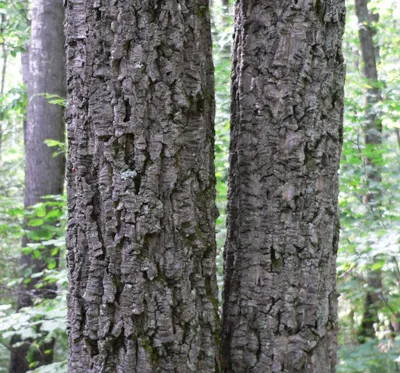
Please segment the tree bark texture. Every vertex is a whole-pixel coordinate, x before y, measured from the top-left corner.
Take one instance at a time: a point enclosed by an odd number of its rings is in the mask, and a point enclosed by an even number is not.
[[[344,0],[270,0],[239,0],[236,6],[235,35],[233,56],[231,136],[227,237],[225,252],[225,281],[223,295],[223,371],[239,373],[290,372],[325,373],[334,372],[337,358],[337,328],[336,254],[339,234],[338,199],[338,170],[342,140],[344,68],[341,46],[345,15]]]
[[[32,6],[31,37],[29,47],[29,58],[23,59],[24,65],[24,80],[27,85],[28,100],[27,117],[24,131],[25,137],[25,196],[24,201],[25,209],[41,201],[41,197],[48,195],[57,195],[62,194],[65,174],[65,157],[61,155],[53,157],[54,149],[50,148],[43,142],[47,139],[53,139],[63,143],[65,139],[64,110],[61,106],[48,103],[43,94],[48,93],[66,97],[64,35],[63,29],[64,19],[64,9],[62,0],[33,0]],[[35,278],[27,285],[23,284],[19,290],[17,309],[33,305],[34,298],[48,296],[46,288],[36,289],[35,285],[41,278]],[[13,349],[9,369],[10,373],[22,373],[28,371],[27,351],[30,345],[29,341]],[[21,255],[21,268],[32,268],[32,273],[40,272],[48,266],[44,260],[36,260],[30,255]],[[51,363],[53,354],[43,352],[51,349],[54,343],[42,345],[42,350],[37,350],[32,356],[39,366]],[[14,336],[12,343],[20,341],[20,337]],[[26,246],[28,241],[25,236],[21,245]]]
[[[69,216],[67,237],[68,265],[70,284],[68,301],[69,355],[69,373],[94,373],[219,372],[219,326],[217,308],[215,221],[217,211],[215,207],[214,144],[214,96],[208,0],[130,1],[67,0],[67,43],[68,124],[69,156],[67,167]]]
[[[366,146],[375,149],[380,150],[382,143],[382,125],[379,111],[376,106],[382,98],[380,89],[377,85],[378,79],[377,61],[379,57],[379,49],[375,46],[373,38],[374,32],[371,22],[379,20],[379,15],[369,13],[367,0],[355,0],[355,5],[359,26],[359,37],[363,69],[363,74],[370,86],[366,91],[365,106],[365,121],[364,125],[365,139]],[[373,271],[369,270],[367,274],[366,279],[368,288],[364,304],[364,312],[362,318],[361,326],[359,330],[359,339],[362,343],[366,337],[373,338],[376,336],[374,325],[379,322],[378,314],[381,302],[382,276],[381,270]],[[366,219],[372,222],[380,219],[379,207],[381,192],[381,184],[382,180],[379,157],[379,154],[375,158],[365,157],[366,173],[366,180],[368,185],[368,189],[367,193],[364,197],[364,202],[367,208]]]

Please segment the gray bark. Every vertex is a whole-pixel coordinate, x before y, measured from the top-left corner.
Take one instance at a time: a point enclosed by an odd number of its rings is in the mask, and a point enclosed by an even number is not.
[[[225,252],[225,281],[223,295],[223,371],[239,373],[289,372],[326,373],[334,372],[337,358],[337,317],[336,256],[339,232],[338,201],[338,170],[342,140],[344,68],[341,46],[345,15],[344,0],[317,1],[301,0],[240,0],[237,4],[233,58],[231,136],[227,237]]]
[[[356,0],[355,2],[357,15],[359,23],[359,36],[363,67],[363,72],[364,76],[372,86],[366,90],[365,109],[366,118],[364,126],[365,136],[365,144],[379,148],[382,143],[382,127],[379,110],[377,110],[376,105],[382,99],[380,90],[377,86],[378,81],[377,60],[379,56],[379,51],[375,47],[373,39],[374,31],[371,24],[372,16],[368,13],[368,0]],[[366,157],[367,173],[367,180],[369,184],[370,192],[365,201],[373,208],[373,204],[378,202],[379,186],[381,179],[381,172],[376,160]]]
[[[25,176],[25,196],[24,201],[25,209],[41,201],[41,196],[62,194],[65,174],[65,158],[62,154],[54,159],[53,154],[54,150],[43,143],[47,139],[52,139],[64,142],[65,136],[64,111],[61,106],[49,104],[43,95],[45,93],[55,94],[62,97],[66,96],[64,37],[63,29],[64,17],[64,10],[62,0],[33,0],[32,5],[31,35],[29,49],[29,55],[24,60],[24,79],[27,83],[28,100],[27,117],[25,128],[25,155],[26,159]],[[35,285],[42,279],[36,278],[26,285],[22,284],[19,291],[17,310],[32,305],[35,298],[54,297],[54,289],[49,289],[45,287],[36,290]],[[12,349],[9,373],[23,373],[29,370],[28,365],[27,352],[32,341],[27,341]],[[21,268],[32,268],[32,273],[40,272],[48,266],[44,260],[36,260],[30,255],[21,255]],[[53,354],[43,352],[51,349],[54,343],[45,343],[32,355],[38,366],[47,364],[52,361]],[[16,336],[11,340],[13,344],[20,341],[20,337]],[[25,236],[21,245],[26,246],[28,241]]]
[[[379,57],[379,51],[373,41],[374,31],[370,21],[376,21],[380,18],[378,14],[370,15],[368,8],[368,0],[355,0],[356,13],[359,24],[359,37],[363,68],[363,74],[371,86],[366,90],[365,107],[365,121],[364,125],[365,139],[365,145],[378,149],[382,146],[382,125],[379,111],[376,106],[382,98],[380,89],[377,87],[378,79],[377,61]],[[364,310],[360,329],[358,335],[361,342],[365,341],[366,337],[373,338],[376,336],[374,326],[379,320],[378,314],[381,302],[380,298],[382,289],[382,274],[379,269],[378,271],[368,271],[366,281],[368,285],[368,289],[364,304]],[[366,176],[368,187],[368,191],[364,198],[364,202],[367,208],[367,212],[366,219],[371,222],[379,221],[380,217],[379,206],[381,194],[381,182],[382,180],[379,155],[374,158],[365,157],[366,172]]]
[[[7,59],[8,55],[7,51],[7,47],[5,42],[4,40],[2,44],[1,42],[2,55],[1,53],[2,63],[2,68],[0,84],[0,96],[2,97],[4,93],[5,81],[6,81]],[[0,159],[1,159],[3,144],[3,116],[1,113],[0,118]],[[6,18],[5,14],[2,14],[0,18],[0,32],[2,35],[5,31],[6,23]]]
[[[67,5],[67,58],[69,159],[67,165],[69,219],[67,235],[68,267],[70,284],[68,301],[69,357],[69,373],[94,373],[219,372],[219,333],[215,255],[215,181],[213,161],[214,129],[214,96],[209,13],[207,0],[165,1],[102,1],[68,0]]]

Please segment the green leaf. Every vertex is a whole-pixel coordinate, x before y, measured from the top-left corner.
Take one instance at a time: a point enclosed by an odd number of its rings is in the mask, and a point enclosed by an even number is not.
[[[52,256],[56,256],[59,252],[59,248],[58,247],[54,247],[56,248],[51,249],[51,254]]]
[[[46,216],[46,206],[45,204],[41,204],[38,208],[35,209],[35,213],[37,217],[42,217]]]
[[[22,249],[21,247],[21,251],[24,255],[28,255],[31,254],[33,249],[30,247],[23,247]]]
[[[40,259],[41,257],[41,252],[39,250],[35,249],[33,252],[33,255],[34,259]]]
[[[41,219],[32,219],[28,221],[28,225],[34,227],[36,227],[41,225],[45,222]]]
[[[59,141],[51,139],[48,139],[44,140],[44,142],[47,146],[52,147],[59,146],[63,146],[64,144]]]
[[[46,221],[54,219],[58,219],[59,218],[63,215],[63,211],[60,209],[54,209],[50,211],[49,211],[46,216],[45,219]]]
[[[48,264],[48,269],[55,269],[57,264],[56,260],[55,259],[51,259]]]

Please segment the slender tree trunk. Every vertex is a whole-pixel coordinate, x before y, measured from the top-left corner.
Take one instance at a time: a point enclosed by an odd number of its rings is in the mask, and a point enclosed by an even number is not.
[[[67,165],[69,219],[67,237],[68,265],[70,282],[68,303],[69,353],[69,373],[121,372],[126,373],[191,372],[212,373],[219,372],[219,326],[217,308],[215,221],[215,181],[213,161],[214,129],[214,92],[208,0],[138,1],[102,2],[98,1],[68,0],[67,5],[67,55],[69,159]]]
[[[382,144],[382,126],[379,111],[376,107],[377,103],[382,100],[380,89],[376,86],[378,82],[377,59],[379,55],[378,49],[374,45],[373,39],[374,31],[371,25],[371,17],[368,10],[368,0],[355,0],[356,12],[359,23],[359,36],[363,66],[363,73],[365,77],[369,82],[371,86],[366,91],[366,95],[365,104],[366,108],[365,112],[366,116],[365,125],[365,141],[366,145],[375,148],[379,150]],[[381,177],[381,171],[379,165],[379,156],[372,158],[366,156],[367,174],[367,180],[370,192],[366,197],[367,203],[373,208],[379,201]]]
[[[395,128],[395,131],[397,142],[398,147],[400,148],[400,132],[398,128]]]
[[[61,106],[49,104],[43,94],[50,93],[66,97],[65,70],[64,34],[63,30],[64,18],[64,10],[62,0],[33,0],[32,7],[31,36],[28,55],[25,60],[29,68],[24,74],[27,80],[28,100],[27,119],[25,127],[25,154],[26,158],[25,179],[25,209],[41,201],[41,196],[62,194],[64,181],[65,167],[65,158],[62,154],[54,159],[53,154],[54,150],[44,144],[45,139],[53,139],[64,143],[65,131],[63,114],[64,110]],[[36,289],[35,285],[42,279],[32,279],[29,284],[20,286],[17,309],[32,306],[34,298],[54,297],[54,289]],[[30,369],[27,354],[32,342],[28,340],[14,347],[9,368],[10,373],[23,373]],[[33,349],[31,356],[38,366],[51,363],[53,357],[52,348],[55,341],[51,341]],[[31,268],[33,273],[41,272],[47,265],[44,260],[36,260],[30,255],[21,255],[21,267],[25,269]],[[20,342],[20,336],[14,336],[12,343]],[[26,246],[28,240],[25,236],[21,245]]]
[[[379,112],[376,107],[377,103],[382,100],[380,90],[377,86],[378,81],[377,60],[379,57],[379,51],[374,44],[373,38],[374,31],[371,25],[372,18],[379,19],[377,14],[371,15],[368,10],[368,0],[355,0],[356,14],[358,18],[359,28],[359,37],[360,43],[364,77],[368,80],[370,87],[366,89],[365,110],[365,122],[364,126],[365,136],[365,143],[367,148],[379,150],[382,144],[382,127]],[[376,337],[374,325],[379,322],[378,315],[380,304],[380,294],[382,287],[382,274],[380,270],[367,272],[367,279],[368,289],[364,304],[364,311],[359,332],[359,340],[364,341],[366,337],[372,338]],[[380,154],[373,158],[369,157],[365,157],[366,171],[366,176],[368,187],[368,191],[363,201],[366,205],[367,211],[366,219],[370,222],[380,220],[379,211],[379,205],[381,193],[381,185]]]
[[[341,49],[341,43],[345,17],[345,0],[324,1],[288,0],[240,0],[237,4],[232,77],[232,103],[228,219],[228,233],[225,254],[225,280],[223,296],[223,372],[243,373],[288,372],[326,373],[334,372],[337,358],[337,327],[336,256],[339,232],[338,201],[338,170],[342,140],[344,65]]]
[[[4,93],[5,83],[6,79],[7,61],[8,54],[7,51],[7,47],[5,41],[1,44],[2,56],[1,54],[2,62],[1,82],[0,85],[0,97],[2,97]],[[2,155],[3,141],[3,115],[0,115],[0,160]],[[5,14],[1,14],[0,19],[0,34],[3,34],[5,32],[6,22],[6,16]]]

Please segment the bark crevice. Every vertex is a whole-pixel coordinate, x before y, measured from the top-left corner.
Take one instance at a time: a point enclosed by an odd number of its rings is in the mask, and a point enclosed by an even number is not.
[[[227,233],[223,303],[223,372],[258,372],[335,372],[337,327],[336,257],[339,222],[337,202],[338,194],[338,171],[342,138],[344,67],[341,44],[345,15],[344,1],[331,2],[283,1],[264,2],[252,0],[237,2],[232,76],[231,136]]]
[[[70,371],[142,373],[165,372],[214,372],[219,370],[217,295],[215,268],[215,181],[213,161],[214,131],[214,96],[210,30],[207,1],[197,1],[155,3],[117,2],[102,6],[75,0],[67,2],[67,26],[69,110],[67,115],[70,152],[68,163],[69,218],[67,244],[70,282],[69,307]]]

